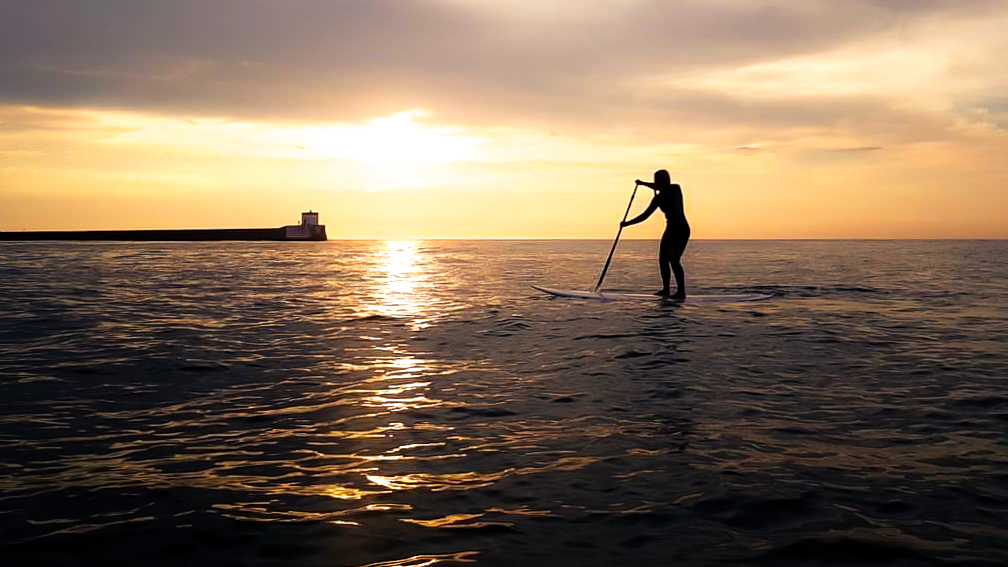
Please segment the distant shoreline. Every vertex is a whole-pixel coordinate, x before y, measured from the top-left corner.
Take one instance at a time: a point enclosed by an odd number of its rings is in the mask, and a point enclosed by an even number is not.
[[[320,229],[303,236],[291,236],[286,227],[272,228],[206,229],[162,229],[140,230],[94,230],[72,231],[0,231],[0,241],[182,241],[323,241],[327,239],[323,225]]]
[[[450,237],[416,238],[288,238],[283,235],[283,228],[271,229],[182,229],[63,231],[0,231],[0,241],[178,241],[319,241],[342,242],[494,242],[547,242],[556,241],[611,242],[611,239],[563,237],[557,238],[488,238],[472,237],[454,238]],[[973,242],[1008,242],[1008,237],[951,237],[947,238],[693,238],[690,242],[832,242],[840,241],[861,242],[944,242],[950,241]],[[653,242],[659,239],[655,236],[651,238],[621,238],[621,242],[632,241]],[[200,236],[201,233],[214,233],[208,236]]]

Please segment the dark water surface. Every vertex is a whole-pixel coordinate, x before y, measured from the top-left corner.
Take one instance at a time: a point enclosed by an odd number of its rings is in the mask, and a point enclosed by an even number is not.
[[[775,299],[753,304],[678,306],[655,303],[602,303],[545,297],[529,288],[532,283],[587,290],[594,281],[611,243],[603,241],[471,241],[467,242],[189,243],[7,243],[0,245],[0,565],[316,565],[320,566],[535,565],[991,565],[1008,563],[1008,241],[898,241],[692,242],[685,259],[692,293],[774,292]],[[632,241],[621,244],[605,287],[622,291],[657,290],[656,242]]]

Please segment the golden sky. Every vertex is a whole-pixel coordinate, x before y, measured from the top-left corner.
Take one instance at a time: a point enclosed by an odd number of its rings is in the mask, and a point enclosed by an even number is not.
[[[683,187],[693,238],[1007,238],[1008,221],[1008,0],[817,0],[785,1],[709,0],[511,0],[51,0],[0,3],[0,230],[222,227],[268,227],[296,223],[302,210],[318,210],[331,238],[612,238],[637,178],[649,179],[655,169],[666,168]],[[629,238],[653,238],[662,232],[661,218],[624,232]],[[650,191],[640,191],[633,212],[645,208]]]

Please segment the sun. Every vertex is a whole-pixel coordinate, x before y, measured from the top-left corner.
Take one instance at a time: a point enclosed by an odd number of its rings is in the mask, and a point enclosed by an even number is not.
[[[314,133],[312,145],[319,151],[328,155],[380,165],[444,163],[463,160],[468,156],[473,142],[472,138],[452,134],[448,129],[429,129],[418,123],[413,119],[429,114],[425,111],[411,110],[371,120],[367,126],[345,126],[329,128]]]

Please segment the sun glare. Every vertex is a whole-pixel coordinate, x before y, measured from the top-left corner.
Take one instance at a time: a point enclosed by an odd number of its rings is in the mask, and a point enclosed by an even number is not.
[[[312,145],[325,154],[374,164],[385,165],[444,163],[461,160],[466,157],[473,142],[472,138],[452,134],[440,129],[428,129],[414,121],[415,117],[426,115],[424,111],[409,111],[374,119],[366,126],[337,127],[315,133]]]

